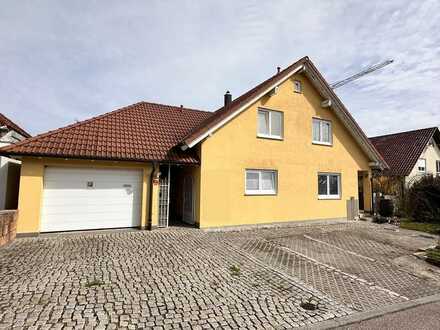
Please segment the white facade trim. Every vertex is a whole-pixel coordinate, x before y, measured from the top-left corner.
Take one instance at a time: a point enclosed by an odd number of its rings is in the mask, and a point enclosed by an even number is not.
[[[188,144],[185,145],[181,148],[184,150],[188,148],[191,148],[197,144],[211,134],[223,126],[237,116],[262,97],[273,90],[273,89],[287,80],[293,75],[298,72],[302,70],[304,66],[300,65],[283,78],[265,89],[265,90],[236,110],[231,114],[221,121],[215,125],[206,132],[202,134],[198,137]]]

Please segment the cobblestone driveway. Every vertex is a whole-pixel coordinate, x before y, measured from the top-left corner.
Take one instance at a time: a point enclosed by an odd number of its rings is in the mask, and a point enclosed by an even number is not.
[[[393,240],[365,225],[336,225],[297,227],[229,233],[209,233],[194,229],[171,229],[163,231],[145,232],[138,231],[84,234],[69,234],[46,237],[19,239],[5,248],[0,249],[0,328],[22,327],[37,328],[151,328],[164,329],[187,328],[288,328],[302,326],[360,311],[440,292],[437,284],[414,276],[392,264],[390,260],[397,256],[408,254],[415,244],[408,246],[390,244]],[[318,311],[307,311],[300,307],[300,302],[316,299],[320,304]]]

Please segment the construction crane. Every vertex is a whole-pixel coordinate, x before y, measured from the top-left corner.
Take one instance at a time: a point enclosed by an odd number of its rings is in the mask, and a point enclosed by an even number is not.
[[[364,76],[380,69],[390,64],[395,60],[391,59],[380,63],[373,65],[366,69],[361,71],[358,73],[348,77],[344,79],[331,84],[330,85],[331,88],[334,89],[338,88],[347,84]]]

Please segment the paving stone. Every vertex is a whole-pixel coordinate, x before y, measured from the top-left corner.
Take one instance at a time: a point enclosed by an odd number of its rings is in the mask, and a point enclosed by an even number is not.
[[[413,277],[390,264],[389,256],[406,254],[408,249],[372,239],[368,234],[368,227],[338,226],[308,226],[232,233],[210,233],[190,228],[147,231],[117,231],[109,233],[80,233],[19,239],[0,250],[0,328],[10,328],[16,326],[43,328],[101,328],[208,329],[215,328],[278,329],[302,326],[349,314],[356,310],[365,310],[402,301],[402,297],[393,295],[383,289],[407,296],[411,299],[433,293],[438,287]],[[311,312],[300,307],[301,302],[313,299],[319,303],[319,310]],[[369,250],[373,261],[355,255],[368,254]],[[239,271],[232,271],[232,266],[238,267]]]

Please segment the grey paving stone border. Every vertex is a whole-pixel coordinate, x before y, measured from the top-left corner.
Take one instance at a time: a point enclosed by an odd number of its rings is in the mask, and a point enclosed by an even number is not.
[[[428,296],[409,301],[388,306],[384,307],[380,309],[352,314],[348,316],[337,319],[327,320],[313,326],[303,327],[306,329],[314,329],[318,330],[329,329],[335,329],[344,326],[360,323],[360,322],[372,319],[386,315],[424,305],[431,303],[440,302],[440,294],[434,294],[436,295]]]

